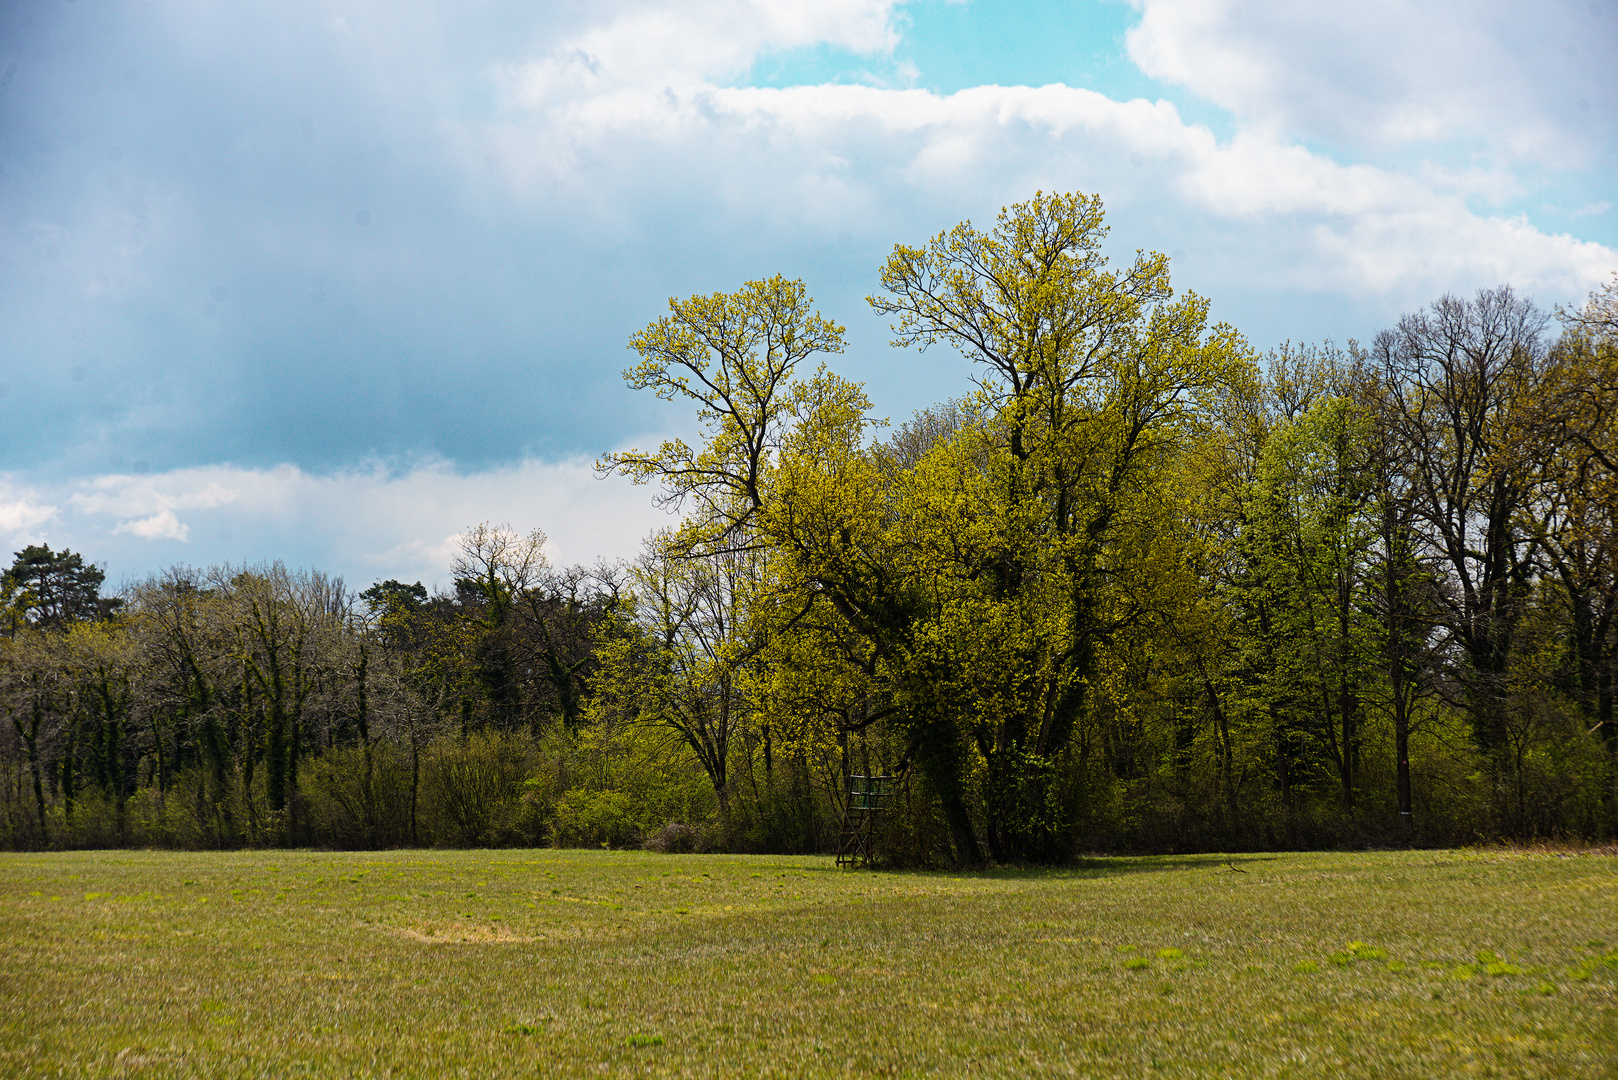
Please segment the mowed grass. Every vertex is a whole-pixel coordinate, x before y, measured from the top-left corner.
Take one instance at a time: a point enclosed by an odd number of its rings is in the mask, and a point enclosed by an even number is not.
[[[238,853],[106,852],[0,856],[0,1074],[94,1076],[494,1076],[513,1075],[914,1076],[1615,1076],[1618,1067],[1618,858],[1601,854],[1483,851],[1094,859],[1074,869],[953,873],[839,872],[829,859],[539,850],[490,852]]]

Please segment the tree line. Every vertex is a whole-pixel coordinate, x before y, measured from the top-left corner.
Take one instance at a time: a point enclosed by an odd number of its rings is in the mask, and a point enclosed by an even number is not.
[[[843,328],[815,311],[803,283],[776,277],[680,301],[633,338],[628,384],[695,409],[702,437],[603,457],[598,468],[649,484],[682,515],[631,563],[557,569],[545,560],[543,534],[484,524],[463,534],[447,591],[389,580],[352,594],[340,580],[279,565],[170,570],[103,599],[101,572],[71,553],[28,547],[4,579],[0,830],[13,847],[86,844],[259,845],[590,844],[812,852],[834,846],[851,774],[895,776],[897,803],[878,825],[884,857],[910,864],[1057,861],[1082,853],[1445,842],[1512,836],[1610,837],[1618,832],[1618,723],[1613,714],[1618,586],[1618,278],[1576,311],[1544,312],[1506,287],[1440,299],[1359,345],[1284,346],[1261,356],[1198,295],[1173,291],[1162,254],[1109,265],[1098,198],[1039,194],[980,231],[968,223],[891,254],[870,305],[893,320],[896,347],[952,347],[976,364],[975,382],[894,428],[875,418],[862,388],[822,362],[842,351]]]

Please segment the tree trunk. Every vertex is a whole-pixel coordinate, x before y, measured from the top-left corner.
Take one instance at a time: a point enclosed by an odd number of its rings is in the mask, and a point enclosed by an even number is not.
[[[29,726],[25,729],[21,722],[13,720],[17,733],[23,741],[30,770],[40,833],[40,842],[42,847],[48,843],[48,829],[42,771],[38,748],[38,737],[43,718],[43,708],[36,694],[32,702]]]
[[[975,867],[982,865],[983,857],[972,828],[968,811],[963,798],[958,790],[946,794],[943,800],[943,808],[949,825],[958,863],[964,866]]]
[[[1396,781],[1398,810],[1402,829],[1408,834],[1413,828],[1413,813],[1411,800],[1409,754],[1409,726],[1408,703],[1404,700],[1402,687],[1394,687],[1394,718],[1397,771]]]
[[[62,796],[65,826],[71,831],[73,822],[76,799],[76,769],[75,765],[77,736],[79,727],[77,715],[70,713],[66,725],[64,742],[59,766],[60,770],[60,789]]]

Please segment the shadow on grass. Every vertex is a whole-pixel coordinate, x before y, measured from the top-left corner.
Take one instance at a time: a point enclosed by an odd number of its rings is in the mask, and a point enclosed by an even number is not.
[[[1082,858],[1073,863],[1061,865],[1011,865],[980,868],[928,869],[883,867],[861,868],[855,871],[890,876],[917,876],[996,880],[1012,880],[1047,881],[1069,879],[1079,880],[1133,873],[1173,870],[1201,870],[1231,873],[1246,873],[1246,867],[1262,865],[1284,857],[1277,854],[1246,854],[1240,855],[1192,854],[1156,856],[1099,856]],[[831,867],[814,867],[812,872],[849,872],[847,868]]]

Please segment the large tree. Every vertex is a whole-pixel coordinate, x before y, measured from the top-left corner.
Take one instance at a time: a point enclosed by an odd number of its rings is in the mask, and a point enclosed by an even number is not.
[[[1560,602],[1572,660],[1570,690],[1586,727],[1603,741],[1608,761],[1608,819],[1618,824],[1618,721],[1615,717],[1615,689],[1618,685],[1618,280],[1618,275],[1577,311],[1562,313],[1566,331],[1551,353],[1536,408],[1525,420],[1523,434],[1531,449],[1535,483],[1530,518],[1534,537]]]
[[[697,450],[674,438],[655,451],[632,450],[603,456],[597,469],[629,475],[638,483],[656,481],[662,488],[660,503],[690,510],[688,527],[677,541],[687,553],[753,544],[752,522],[762,504],[764,483],[791,417],[793,381],[799,364],[818,353],[841,353],[843,328],[815,312],[803,282],[777,277],[749,282],[736,292],[669,300],[670,312],[630,339],[641,361],[624,375],[634,389],[650,389],[660,398],[694,404],[706,442]]]
[[[929,550],[927,574],[936,591],[926,635],[913,689],[951,685],[949,702],[922,693],[910,722],[919,729],[964,712],[973,747],[985,762],[986,835],[997,858],[1048,854],[1051,835],[1045,777],[1070,739],[1095,669],[1097,647],[1114,626],[1138,617],[1127,591],[1115,588],[1122,566],[1139,548],[1141,523],[1173,512],[1169,470],[1174,459],[1232,384],[1252,380],[1251,352],[1229,326],[1208,327],[1208,302],[1192,293],[1175,299],[1165,256],[1141,253],[1123,268],[1111,269],[1100,248],[1106,234],[1100,199],[1076,193],[1037,196],[1005,210],[987,233],[964,223],[919,247],[897,246],[881,272],[885,294],[870,299],[875,310],[895,316],[896,345],[952,346],[981,367],[980,424],[969,426],[918,464],[911,507],[901,513],[912,546]],[[1130,551],[1117,543],[1131,533]]]
[[[1285,733],[1306,739],[1336,774],[1344,810],[1353,813],[1375,639],[1368,618],[1375,530],[1368,419],[1347,397],[1319,397],[1307,411],[1280,425],[1268,440],[1260,457],[1248,512],[1249,609],[1260,616],[1249,629],[1264,636],[1267,669],[1257,673],[1270,712]],[[1283,737],[1284,750],[1296,755],[1296,743]],[[1306,763],[1293,759],[1283,766],[1291,770]]]
[[[0,589],[8,596],[13,607],[27,622],[44,628],[59,629],[74,621],[88,621],[106,617],[122,603],[118,598],[103,598],[99,592],[105,580],[105,571],[93,564],[86,564],[81,555],[66,549],[54,553],[48,545],[28,545],[15,555],[13,564],[0,581]]]
[[[1532,491],[1532,464],[1520,437],[1526,414],[1535,409],[1545,367],[1547,315],[1505,286],[1466,299],[1448,296],[1376,336],[1370,355],[1385,380],[1383,420],[1397,441],[1415,516],[1427,549],[1445,569],[1445,623],[1466,656],[1462,677],[1467,687],[1475,739],[1483,753],[1494,756],[1503,750],[1509,661],[1532,574],[1532,536],[1522,522]]]
[[[769,580],[801,600],[792,617],[827,604],[871,645],[856,655],[881,709],[897,703],[896,721],[942,801],[961,860],[981,859],[968,807],[974,754],[985,763],[986,833],[997,858],[1049,854],[1053,832],[1045,781],[1077,722],[1098,641],[1130,606],[1112,603],[1120,532],[1171,510],[1159,500],[1163,470],[1227,385],[1251,377],[1251,357],[1233,330],[1207,327],[1207,303],[1194,295],[1173,299],[1164,257],[1142,255],[1121,272],[1106,269],[1099,199],[1078,195],[1040,197],[1005,211],[989,234],[965,224],[920,248],[898,247],[882,273],[887,296],[871,302],[898,319],[899,344],[954,345],[986,371],[969,423],[946,425],[913,463],[868,448],[868,405],[858,387],[827,373],[791,384],[797,358],[840,348],[839,329],[809,311],[800,285],[754,281],[736,294],[671,302],[673,312],[631,342],[645,358],[629,381],[697,401],[710,438],[699,451],[672,442],[655,454],[632,453],[605,458],[603,466],[664,483],[668,497],[699,500],[683,546],[691,554],[738,546],[763,547],[783,562]]]

